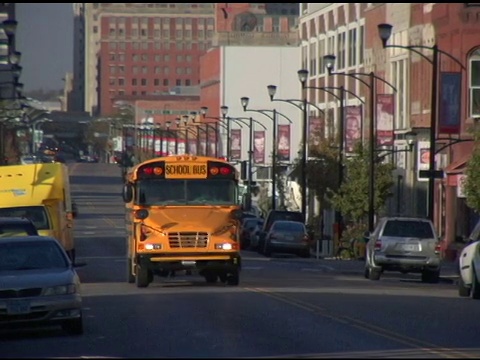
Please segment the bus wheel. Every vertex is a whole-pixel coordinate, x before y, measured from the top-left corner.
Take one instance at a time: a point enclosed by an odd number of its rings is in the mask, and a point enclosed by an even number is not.
[[[204,275],[207,283],[215,283],[217,282],[217,278],[218,278],[217,274],[213,273],[207,273]]]
[[[130,283],[134,283],[135,281],[135,276],[133,275],[132,260],[129,258],[127,258],[127,282]]]
[[[226,280],[227,285],[235,286],[239,285],[239,275],[238,271],[235,271],[235,272],[228,274]]]
[[[136,284],[138,288],[148,287],[150,278],[151,277],[150,272],[147,268],[143,268],[143,267],[137,264],[136,269]]]

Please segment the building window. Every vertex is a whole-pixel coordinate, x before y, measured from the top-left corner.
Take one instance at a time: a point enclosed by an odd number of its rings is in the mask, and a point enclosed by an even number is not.
[[[186,68],[186,74],[190,74],[188,75],[192,74],[192,68]]]
[[[469,62],[470,73],[469,76],[469,85],[470,99],[469,97],[470,105],[470,111],[471,117],[480,117],[480,48],[474,51],[470,57]]]
[[[321,39],[318,43],[318,72],[320,75],[325,73],[325,67],[323,59],[324,54],[325,55],[327,55],[325,50],[325,39]]]
[[[121,95],[125,95],[125,91],[123,90],[119,90],[118,93],[118,95],[123,96]]]
[[[142,49],[144,50],[148,50],[149,44],[148,42],[143,42],[142,45]]]
[[[115,86],[116,82],[116,79],[114,78],[110,78],[109,81],[109,85],[111,86]]]
[[[121,66],[118,66],[119,74],[124,74],[125,72],[125,67],[123,65],[119,65]]]
[[[348,65],[349,67],[356,66],[356,54],[357,34],[357,30],[356,28],[354,29],[350,29],[349,31],[348,46],[349,50],[348,55]]]
[[[181,30],[176,30],[176,39],[179,39],[183,37],[183,31]]]
[[[136,96],[137,95],[137,91],[132,91],[132,95]]]
[[[144,61],[148,61],[148,54],[142,54],[141,56],[141,60]]]
[[[190,55],[186,55],[186,62],[192,62],[192,56]]]
[[[161,43],[159,42],[155,42],[155,48],[156,50],[160,50],[161,48]]]
[[[279,32],[281,31],[280,24],[280,18],[277,16],[272,18],[272,24],[273,26],[272,31],[275,32]]]
[[[344,69],[345,67],[345,57],[346,53],[345,49],[346,41],[346,34],[347,33],[343,32],[338,34],[337,39],[337,46],[338,62],[338,68],[340,69]]]
[[[137,62],[139,59],[139,55],[137,54],[133,54],[132,56],[132,60],[133,62]]]
[[[177,75],[181,75],[184,74],[184,68],[182,67],[177,67],[176,69],[176,73]]]
[[[115,53],[111,53],[110,55],[109,53],[109,61],[115,61],[116,59],[116,55]]]
[[[132,28],[131,35],[133,37],[138,37],[138,29],[134,28],[133,30]]]
[[[191,86],[191,81],[192,80],[188,79],[186,80],[185,81],[185,85],[187,86]]]
[[[358,42],[359,46],[358,45],[359,50],[358,57],[358,65],[363,64],[364,58],[364,26],[362,25],[359,30]]]
[[[137,79],[135,78],[133,79],[132,80],[132,86],[137,86],[138,84]]]
[[[124,42],[119,42],[118,47],[120,48],[118,49],[125,50],[126,48],[126,43]]]
[[[123,78],[119,78],[118,81],[118,85],[120,86],[124,86],[125,84],[125,79]]]
[[[176,86],[181,86],[181,81],[182,80],[178,79],[176,81]]]
[[[178,63],[179,62],[183,62],[183,55],[177,55],[176,59]]]
[[[125,54],[118,54],[118,61],[121,62],[125,62]]]
[[[169,80],[168,79],[164,79],[163,81],[163,85],[166,86],[170,85],[169,84]]]
[[[116,73],[116,67],[114,66],[110,66],[110,74],[112,74],[112,75]]]
[[[156,38],[160,38],[161,36],[161,31],[159,29],[155,29],[154,32],[154,37]]]
[[[170,72],[169,67],[164,67],[164,74],[166,75],[170,74]]]
[[[317,45],[318,44],[314,43],[310,45],[310,65],[309,69],[311,77],[312,76],[316,76],[317,74],[317,51]]]
[[[407,89],[406,90],[407,76],[407,59],[400,59],[391,63],[392,68],[391,72],[392,76],[392,84],[396,87],[397,91],[395,94],[395,99],[394,103],[395,109],[395,120],[394,128],[395,130],[407,128],[407,99],[406,95]]]
[[[147,86],[147,79],[141,79],[141,86]]]
[[[142,66],[142,74],[147,74],[148,72],[148,67],[146,66]]]
[[[160,84],[160,79],[154,79],[154,86],[159,86]]]
[[[133,72],[133,74],[138,74],[139,72],[139,67],[137,66],[133,66],[132,70]]]
[[[176,49],[179,50],[183,50],[184,48],[184,43],[182,42],[177,42],[176,45]]]
[[[137,42],[133,42],[133,44],[132,45],[134,50],[138,50],[139,48],[139,43]]]
[[[142,37],[146,37],[147,35],[147,29],[142,29],[141,28],[140,33]]]
[[[118,45],[114,42],[110,42],[109,44],[109,48],[110,50],[114,50],[116,49],[116,45]]]
[[[161,74],[161,67],[157,66],[154,68],[154,73],[157,74]]]

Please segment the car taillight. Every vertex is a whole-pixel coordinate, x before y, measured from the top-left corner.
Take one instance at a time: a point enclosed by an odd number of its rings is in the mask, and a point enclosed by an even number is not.
[[[437,244],[435,247],[435,254],[438,254],[436,255],[440,254],[441,250],[442,249],[441,244]]]
[[[375,243],[374,248],[376,251],[381,250],[382,244],[381,240],[377,240]]]
[[[308,242],[306,243],[310,242],[310,238],[309,235],[305,234],[303,238],[303,242]]]

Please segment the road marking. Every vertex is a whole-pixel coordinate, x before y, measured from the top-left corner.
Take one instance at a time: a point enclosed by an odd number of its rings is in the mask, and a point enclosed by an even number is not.
[[[273,291],[273,289],[257,288],[245,288],[248,290],[277,300],[312,313],[359,329],[388,339],[398,343],[419,349],[436,356],[452,358],[465,357],[470,357],[469,354],[449,348],[441,347],[431,343],[413,338],[361,320],[351,317],[339,314],[333,314],[326,309],[310,303],[293,298],[287,296]]]
[[[320,272],[324,271],[322,269],[314,268],[302,268],[301,271],[310,272]]]
[[[99,227],[97,226],[90,226],[86,225],[88,226],[82,226],[85,227],[87,229],[95,229]]]
[[[97,233],[94,231],[85,231],[81,233],[83,234],[81,235],[93,235]]]
[[[242,270],[258,270],[263,269],[263,267],[255,266],[242,266]]]

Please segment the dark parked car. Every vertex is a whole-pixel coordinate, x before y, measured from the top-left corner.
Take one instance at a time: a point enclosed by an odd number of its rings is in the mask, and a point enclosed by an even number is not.
[[[303,224],[305,223],[305,218],[301,212],[282,210],[270,210],[268,213],[264,223],[262,231],[258,234],[258,247],[259,251],[263,251],[265,244],[265,240],[266,236],[274,222],[279,221],[292,221],[299,222]]]
[[[306,227],[303,223],[294,221],[275,221],[271,227],[266,237],[263,252],[266,256],[270,256],[273,252],[290,253],[296,254],[302,257],[310,257],[310,239]]]
[[[260,218],[254,217],[248,217],[243,220],[241,227],[240,239],[241,249],[247,249],[250,247],[251,243],[251,236],[252,232],[257,226],[260,221],[264,221]]]
[[[27,218],[19,217],[0,217],[0,237],[26,236],[34,236],[39,235],[37,229],[31,220]]]

